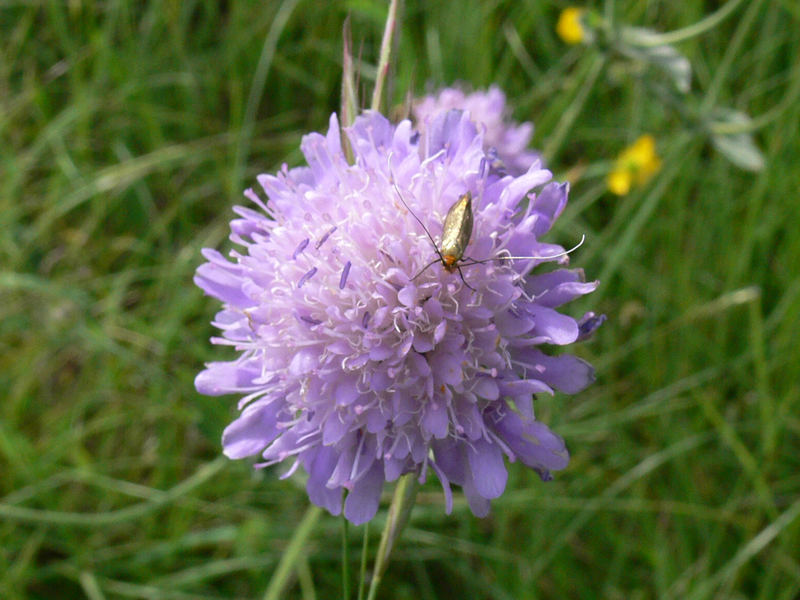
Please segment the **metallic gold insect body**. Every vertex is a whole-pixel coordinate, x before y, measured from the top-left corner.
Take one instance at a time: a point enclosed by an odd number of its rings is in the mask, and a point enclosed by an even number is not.
[[[450,208],[444,220],[441,244],[438,246],[427,228],[417,216],[405,203],[401,195],[401,200],[406,207],[420,224],[433,245],[437,258],[429,263],[413,277],[412,281],[416,279],[430,267],[438,262],[442,264],[445,270],[450,273],[458,271],[464,285],[470,289],[476,291],[464,278],[461,268],[461,263],[467,246],[471,238],[473,227],[472,197],[469,191],[462,195]]]

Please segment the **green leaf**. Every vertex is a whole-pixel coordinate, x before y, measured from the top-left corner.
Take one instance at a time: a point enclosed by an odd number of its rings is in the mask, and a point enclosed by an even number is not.
[[[620,31],[620,38],[618,42],[618,49],[625,55],[658,68],[668,76],[679,91],[683,93],[689,93],[691,80],[691,65],[688,59],[671,45],[655,43],[660,34],[652,30],[642,28],[624,27]]]
[[[713,146],[735,165],[743,169],[751,171],[759,171],[763,169],[765,160],[762,153],[756,144],[750,131],[751,119],[746,113],[729,109],[724,108],[715,110],[713,114],[714,119],[711,128],[711,141]]]
[[[764,157],[749,133],[741,133],[743,134],[725,135],[712,135],[711,139],[713,146],[734,164],[743,169],[751,171],[759,171],[763,169],[764,165]]]

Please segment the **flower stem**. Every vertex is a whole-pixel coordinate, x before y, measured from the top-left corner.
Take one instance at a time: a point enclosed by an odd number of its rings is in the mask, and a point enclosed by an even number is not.
[[[307,549],[307,541],[322,512],[318,506],[311,505],[306,512],[302,520],[296,529],[290,542],[279,562],[262,600],[277,600],[282,597],[291,575],[301,556]]]
[[[396,487],[393,499],[388,512],[386,524],[382,534],[375,562],[374,569],[367,600],[374,600],[383,575],[387,567],[393,547],[403,530],[410,516],[418,488],[418,484],[415,473],[409,473],[400,478]]]
[[[366,569],[369,532],[369,522],[365,522],[364,527],[361,558],[360,567],[360,572],[358,594],[358,600],[364,600],[365,583],[367,567]]]
[[[703,34],[713,28],[734,12],[742,0],[730,0],[714,12],[705,17],[701,20],[681,29],[661,34],[655,34],[642,44],[642,46],[651,47],[668,44],[672,44],[685,41]]]
[[[349,562],[348,531],[348,521],[342,514],[341,518],[342,526],[342,598],[345,600],[349,600],[350,594]]]

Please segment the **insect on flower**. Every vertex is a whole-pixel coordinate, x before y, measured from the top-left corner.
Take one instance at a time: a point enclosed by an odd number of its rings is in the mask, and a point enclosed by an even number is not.
[[[391,182],[402,203],[424,230],[438,256],[422,268],[411,280],[415,280],[430,267],[439,262],[449,274],[457,271],[464,285],[470,289],[476,291],[465,279],[461,267],[487,263],[498,260],[545,260],[567,255],[577,249],[584,243],[584,235],[578,244],[572,248],[561,253],[550,256],[499,256],[482,260],[465,259],[464,255],[471,238],[474,224],[474,215],[472,209],[472,194],[468,191],[461,195],[458,199],[449,209],[444,219],[441,243],[439,247],[429,230],[422,221],[406,203],[396,184]]]

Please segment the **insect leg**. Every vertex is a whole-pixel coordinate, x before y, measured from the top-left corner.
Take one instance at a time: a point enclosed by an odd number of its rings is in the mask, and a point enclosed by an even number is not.
[[[473,291],[477,291],[477,290],[467,283],[463,275],[463,273],[460,265],[456,264],[456,267],[459,273],[461,279],[465,286],[469,288],[469,289]]]
[[[411,279],[412,282],[430,267],[437,263],[441,262],[442,261],[438,258],[437,258],[432,261],[426,265],[415,275]]]

